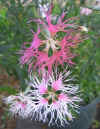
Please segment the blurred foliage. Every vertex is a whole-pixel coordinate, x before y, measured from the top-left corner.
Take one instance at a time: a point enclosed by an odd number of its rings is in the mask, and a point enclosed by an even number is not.
[[[32,3],[27,6],[23,6],[23,4],[18,0],[17,2],[14,0],[10,0],[4,1],[6,0],[1,0],[0,9],[0,64],[6,69],[9,74],[10,75],[14,74],[20,81],[22,89],[26,88],[25,87],[24,79],[27,78],[27,71],[25,68],[23,69],[20,68],[19,63],[19,56],[18,51],[21,49],[22,43],[27,42],[32,40],[32,34],[30,30],[31,29],[35,26],[34,25],[33,23],[32,25],[27,23],[28,21],[31,17],[34,18],[36,14],[35,10],[36,11],[34,3]]]
[[[86,102],[90,101],[95,98],[95,97],[100,95],[100,55],[100,23],[100,11],[95,10],[91,10],[94,12],[91,15],[87,16],[80,16],[80,25],[88,27],[87,40],[83,40],[85,41],[79,46],[80,56],[78,59],[77,66],[79,66],[78,70],[80,71],[79,76],[80,83],[80,87],[83,91],[83,98],[84,98]],[[82,3],[82,7],[83,6],[85,7],[85,3],[84,6]]]
[[[33,0],[33,1],[29,3],[28,0],[24,0],[22,3],[20,0],[1,0],[0,3],[0,64],[5,68],[9,75],[13,75],[12,74],[16,76],[16,78],[20,80],[21,89],[23,90],[25,87],[25,81],[24,81],[27,77],[28,73],[27,72],[27,67],[21,68],[19,64],[19,59],[20,55],[18,53],[19,49],[20,50],[23,43],[26,42],[32,41],[33,36],[30,30],[33,29],[36,31],[36,24],[34,23],[28,23],[29,20],[33,18],[39,17],[39,2],[43,5],[47,3],[47,1],[52,2],[54,2],[55,6],[54,5],[53,13],[59,15],[63,10],[67,11],[66,19],[67,18],[75,16],[76,16],[80,18],[77,22],[81,26],[85,26],[88,28],[88,32],[84,33],[86,40],[82,40],[84,41],[78,45],[80,46],[75,50],[79,56],[77,56],[74,60],[76,63],[75,67],[72,67],[73,73],[75,73],[76,74],[79,81],[81,92],[82,90],[82,96],[86,103],[88,103],[94,98],[100,95],[100,48],[100,12],[94,9],[92,14],[88,16],[82,15],[80,15],[80,9],[78,0],[67,0],[64,6],[59,4],[61,4],[60,0],[59,1],[55,0],[54,1],[46,0],[42,0],[42,3],[38,0]],[[87,6],[83,0],[80,1],[80,6],[88,7]],[[0,91],[4,90],[6,90],[1,88]],[[62,7],[60,10],[60,6]]]
[[[2,85],[4,86],[0,86],[0,93],[5,92],[8,94],[16,94],[17,92],[18,91],[10,86],[6,86]]]

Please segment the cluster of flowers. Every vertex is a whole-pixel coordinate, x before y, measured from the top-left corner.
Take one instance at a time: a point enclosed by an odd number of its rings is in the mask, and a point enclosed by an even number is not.
[[[71,65],[75,63],[71,61],[76,55],[72,53],[72,50],[76,47],[79,42],[81,42],[80,35],[77,31],[76,26],[73,22],[74,18],[71,18],[65,21],[65,17],[66,13],[64,11],[62,14],[57,20],[56,24],[53,24],[52,15],[51,17],[52,7],[48,10],[50,11],[45,12],[46,16],[45,21],[44,21],[40,19],[33,19],[32,21],[37,23],[38,25],[38,29],[36,33],[34,31],[34,37],[32,42],[31,42],[29,47],[27,49],[27,43],[24,43],[23,49],[20,52],[22,55],[20,59],[20,63],[23,65],[26,64],[29,66],[28,69],[30,77],[30,82],[28,83],[28,87],[25,91],[25,92],[20,93],[15,96],[10,96],[5,99],[5,102],[9,105],[9,109],[13,116],[20,116],[23,118],[30,118],[41,122],[48,123],[48,125],[53,125],[55,124],[59,126],[63,126],[68,123],[68,122],[74,118],[74,114],[79,112],[79,104],[78,104],[81,100],[78,94],[79,94],[78,86],[74,81],[74,77],[71,77],[71,73],[68,69],[69,65]],[[33,75],[33,71],[36,71],[36,68],[38,72],[37,76]],[[63,34],[62,38],[59,37],[59,33],[63,33]],[[64,68],[64,64],[68,66],[65,70]],[[43,27],[44,31],[40,28]]]

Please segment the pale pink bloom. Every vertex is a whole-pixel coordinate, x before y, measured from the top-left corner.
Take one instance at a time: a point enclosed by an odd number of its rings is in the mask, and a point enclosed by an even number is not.
[[[92,9],[81,7],[81,9],[80,14],[83,15],[87,15],[87,16],[91,14],[93,12]]]
[[[27,118],[29,115],[29,109],[31,112],[32,107],[31,106],[32,100],[30,99],[22,93],[18,94],[16,96],[12,95],[4,99],[5,103],[9,105],[9,110],[12,116],[16,116],[15,117],[19,116],[23,118]]]
[[[71,121],[74,117],[73,111],[74,112],[79,113],[79,109],[78,102],[79,104],[81,100],[78,94],[79,93],[77,85],[73,84],[74,80],[71,76],[71,75],[70,71],[66,71],[66,70],[62,73],[56,68],[54,68],[54,71],[50,74],[46,71],[45,70],[45,74],[46,75],[41,78],[36,77],[31,74],[30,79],[30,83],[29,81],[28,87],[25,91],[25,92],[17,94],[18,95],[14,96],[13,95],[6,98],[5,99],[5,103],[9,105],[9,110],[13,116],[19,116],[23,118],[23,119],[28,118],[35,119],[33,120],[39,121],[44,123],[48,123],[49,127],[51,125],[57,125],[63,127],[64,127],[66,123],[67,125],[70,119]],[[48,120],[48,114],[50,115]],[[49,76],[46,78],[45,76],[46,76]]]
[[[72,120],[74,118],[73,114],[73,111],[75,112],[79,113],[78,112],[78,110],[79,106],[77,105],[81,100],[78,95],[78,86],[74,84],[73,83],[73,78],[71,78],[70,74],[72,74],[68,71],[63,72],[65,73],[59,73],[61,72],[57,69],[55,69],[51,74],[50,73],[48,77],[45,81],[45,78],[42,78],[42,80],[37,77],[34,77],[32,74],[30,77],[30,82],[29,84],[30,88],[26,89],[26,95],[30,98],[32,98],[32,104],[30,105],[33,105],[31,110],[28,116],[37,121],[41,121],[45,123],[48,123],[48,125],[57,125],[60,127],[61,126],[66,126],[64,125],[69,123],[68,122],[66,118],[68,118],[68,120]],[[48,121],[48,118],[48,114],[50,114],[50,117]],[[46,70],[46,75],[48,75],[48,73]],[[58,123],[58,121],[60,121],[59,126]],[[71,107],[71,110],[70,109],[69,107]],[[72,82],[72,85],[71,83]]]

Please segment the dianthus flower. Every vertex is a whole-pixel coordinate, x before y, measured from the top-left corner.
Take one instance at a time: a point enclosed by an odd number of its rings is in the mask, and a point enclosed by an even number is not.
[[[72,53],[70,48],[73,48],[77,46],[77,45],[80,41],[80,35],[78,32],[76,35],[74,27],[74,23],[70,23],[68,22],[73,21],[73,18],[67,19],[69,20],[64,20],[65,14],[67,13],[63,12],[62,15],[58,19],[56,24],[53,24],[52,22],[51,9],[52,11],[51,7],[48,12],[44,12],[46,13],[46,17],[45,21],[44,21],[40,19],[36,19],[30,20],[37,23],[38,25],[38,29],[36,33],[34,32],[33,31],[34,35],[33,41],[30,43],[30,47],[28,49],[24,43],[24,49],[21,50],[20,53],[22,55],[20,59],[20,63],[23,64],[21,65],[28,64],[29,67],[28,71],[30,71],[33,69],[34,69],[38,68],[39,72],[40,70],[44,70],[46,68],[48,69],[49,73],[52,71],[52,66],[55,64],[57,67],[59,64],[61,65],[65,64],[63,63],[65,62],[72,65],[75,62],[72,62],[72,57],[73,59],[76,55]],[[63,37],[59,39],[59,35],[58,32],[63,32],[64,34],[64,36]],[[43,29],[44,29],[45,33],[46,32],[44,36],[45,36],[45,39],[40,38],[40,35],[43,34]],[[43,27],[42,31],[39,26],[41,26]]]
[[[92,9],[87,8],[83,7],[79,8],[81,9],[80,14],[83,15],[87,15],[87,16],[91,14],[93,12]]]
[[[48,78],[44,77],[41,79],[39,79],[36,77],[31,76],[30,79],[31,80],[29,84],[30,88],[26,91],[28,96],[32,98],[32,102],[33,106],[31,110],[30,111],[29,115],[32,119],[33,120],[39,121],[44,123],[48,123],[49,126],[57,125],[63,127],[70,121],[74,118],[73,112],[76,113],[78,113],[79,106],[78,104],[81,100],[78,95],[78,86],[72,83],[71,83],[75,79],[71,78],[70,71],[62,73],[58,72],[59,73],[52,72],[52,73]],[[47,75],[48,77],[48,74]]]
[[[57,68],[55,72],[55,69],[52,74],[48,74],[47,70],[41,78],[36,77],[31,74],[30,76],[30,80],[28,84],[28,88],[25,91],[25,92],[17,94],[16,96],[12,95],[6,98],[5,99],[5,103],[9,105],[9,111],[11,112],[12,116],[19,116],[23,118],[23,119],[30,118],[33,120],[40,121],[38,122],[48,123],[49,126],[51,126],[55,125],[63,127],[71,121],[76,116],[73,114],[79,113],[79,104],[81,100],[79,96],[79,94],[78,85],[74,84],[74,79],[71,75],[70,71],[65,71],[62,73],[58,71],[57,72]]]
[[[24,95],[24,93],[20,93],[16,95],[17,96],[12,95],[6,98],[4,98],[5,103],[9,106],[9,111],[11,115],[15,117],[19,116],[23,118],[27,118],[29,116],[29,112],[27,111],[29,111],[33,108],[31,106],[32,100],[31,99]]]

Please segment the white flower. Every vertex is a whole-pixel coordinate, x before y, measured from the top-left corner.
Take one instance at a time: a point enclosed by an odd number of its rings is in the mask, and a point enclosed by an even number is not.
[[[91,14],[93,12],[92,9],[87,8],[83,7],[80,7],[80,14],[82,15],[86,15],[87,16]]]
[[[32,100],[29,98],[27,97],[29,96],[25,96],[24,93],[21,93],[17,95],[16,96],[12,95],[6,98],[4,98],[5,103],[8,104],[10,113],[12,114],[10,115],[17,117],[15,116],[19,116],[23,118],[27,118],[29,114],[29,112],[28,111],[32,109],[31,104],[32,104]]]
[[[33,120],[39,121],[44,123],[48,123],[49,126],[57,125],[63,127],[67,124],[68,124],[71,119],[72,121],[74,117],[75,117],[73,113],[79,113],[79,107],[78,103],[82,100],[79,97],[78,92],[79,94],[78,87],[76,84],[72,84],[74,83],[74,78],[71,77],[71,75],[70,71],[65,71],[62,73],[57,70],[59,69],[55,69],[52,73],[53,74],[48,74],[48,72],[45,72],[42,76],[41,78],[36,77],[31,74],[30,79],[30,83],[29,81],[28,87],[24,93],[21,93],[15,96],[10,96],[7,98],[5,98],[5,102],[9,105],[9,109],[13,116],[20,116],[23,118],[30,118]]]
[[[30,81],[29,86],[30,84],[30,90],[29,87],[26,91],[26,94],[30,97],[32,98],[32,103],[33,107],[32,108],[29,116],[33,119],[37,121],[42,121],[40,122],[48,123],[49,127],[51,125],[65,126],[63,125],[68,124],[68,121],[72,120],[74,117],[72,112],[77,113],[78,113],[78,108],[80,107],[76,104],[82,100],[77,96],[78,92],[78,86],[72,83],[74,79],[70,77],[71,72],[58,73],[58,71],[54,72],[53,71],[51,76],[50,74],[48,77],[42,77],[42,80],[37,78],[37,77],[30,76],[31,83]],[[48,73],[47,74],[48,76]]]

